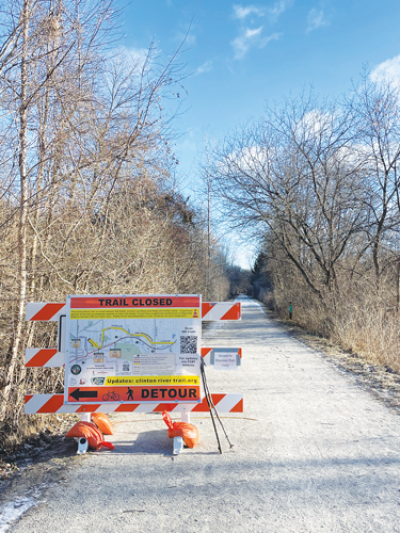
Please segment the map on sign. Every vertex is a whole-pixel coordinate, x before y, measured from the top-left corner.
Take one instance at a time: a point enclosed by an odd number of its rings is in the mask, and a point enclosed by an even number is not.
[[[197,295],[98,295],[92,296],[69,296],[67,300],[66,345],[66,374],[65,403],[88,402],[136,402],[151,401],[184,402],[200,400],[201,297]]]

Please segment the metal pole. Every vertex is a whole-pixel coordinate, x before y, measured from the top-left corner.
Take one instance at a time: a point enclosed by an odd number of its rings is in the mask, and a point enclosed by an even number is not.
[[[231,449],[234,447],[229,438],[226,431],[221,419],[220,420],[219,414],[213,402],[211,393],[210,392],[206,378],[205,372],[203,366],[204,376],[204,383],[209,400],[209,403],[213,409],[218,420],[221,426],[225,436]]]
[[[208,406],[212,421],[217,441],[218,447],[220,454],[223,454],[220,441],[215,422],[214,417],[212,412],[212,408],[209,396],[208,395],[208,390],[206,384],[205,378],[204,363],[202,356],[201,358],[200,365],[201,371],[204,390]]]

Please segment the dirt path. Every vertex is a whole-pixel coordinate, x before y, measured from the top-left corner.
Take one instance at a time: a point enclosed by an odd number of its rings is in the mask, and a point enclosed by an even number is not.
[[[154,420],[119,424],[114,438],[115,450],[79,459],[60,481],[42,493],[39,499],[44,502],[32,508],[8,530],[17,533],[49,533],[68,532],[119,533],[137,531],[142,533],[177,532],[231,533],[250,532],[308,533],[317,531],[377,533],[400,532],[400,419],[367,392],[362,390],[325,360],[270,322],[256,303],[245,298],[242,323],[219,324],[207,331],[204,344],[243,346],[243,368],[238,373],[208,373],[212,391],[244,392],[246,416],[257,420],[224,420],[235,449],[220,456],[217,452],[210,420],[197,420],[201,441],[199,448],[172,459],[170,442],[162,422]],[[138,418],[120,415],[120,419]]]

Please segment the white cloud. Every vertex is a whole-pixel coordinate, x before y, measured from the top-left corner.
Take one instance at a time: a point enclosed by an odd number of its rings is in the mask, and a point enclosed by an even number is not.
[[[287,9],[293,5],[293,0],[278,0],[269,10],[269,12],[273,20],[276,21],[283,12]]]
[[[308,25],[307,28],[306,33],[308,33],[323,26],[329,25],[330,23],[326,18],[324,12],[322,8],[318,9],[314,8],[308,13],[307,20]]]
[[[132,76],[138,78],[151,69],[158,54],[157,50],[151,51],[145,48],[126,47],[122,45],[108,51],[107,56],[110,68],[105,76],[105,82],[110,91],[116,89],[115,84],[117,79],[121,80],[121,76],[123,77],[127,76],[120,86],[120,89],[127,89],[132,82]]]
[[[245,29],[240,36],[239,36],[232,41],[231,44],[235,52],[235,59],[240,59],[244,57],[250,48],[250,47],[254,45],[258,38],[261,34],[263,28],[262,26],[257,29]]]
[[[248,39],[252,39],[252,38],[261,34],[263,28],[262,26],[257,29],[246,29],[245,36]]]
[[[262,34],[263,26],[258,27],[260,28],[255,29],[245,28],[239,36],[231,42],[231,44],[235,52],[235,59],[242,59],[247,53],[251,47],[263,48],[265,46],[272,40],[276,40],[280,38],[281,33],[275,33],[270,36],[262,38]]]
[[[284,34],[281,32],[275,32],[275,33],[269,36],[262,39],[261,39],[260,43],[259,48],[263,48],[264,47],[271,41],[280,39],[280,37]]]
[[[332,133],[335,128],[336,115],[316,109],[305,114],[297,124],[297,133],[300,138],[315,139],[324,133]]]
[[[370,75],[370,79],[374,82],[378,82],[382,81],[400,83],[400,54],[391,59],[389,59],[376,66],[372,71]]]
[[[240,5],[233,5],[234,15],[237,19],[242,19],[246,18],[249,14],[254,14],[258,16],[263,16],[264,14],[263,10],[253,5],[251,5],[244,7]]]
[[[203,74],[212,70],[213,62],[213,61],[208,60],[202,65],[197,68],[194,74],[195,75]]]
[[[196,43],[197,37],[193,32],[193,27],[191,27],[189,31],[190,32],[178,31],[175,36],[175,40],[180,44],[184,43],[185,46],[190,47],[194,46]]]
[[[230,43],[234,50],[234,59],[242,59],[251,48],[255,47],[260,49],[266,46],[272,40],[276,40],[281,37],[282,33],[275,33],[267,37],[262,37],[263,26],[256,28],[248,27],[248,22],[245,27],[244,20],[250,15],[255,15],[259,18],[268,14],[269,22],[276,22],[281,14],[288,8],[293,5],[294,0],[277,0],[268,8],[260,8],[252,4],[245,6],[237,4],[233,4],[234,15],[236,19],[242,20],[240,34]]]
[[[279,17],[285,10],[293,5],[294,0],[277,0],[270,8],[266,9],[257,7],[253,5],[244,6],[240,5],[233,5],[234,17],[238,19],[245,19],[249,15],[253,14],[259,17],[263,17],[267,12],[271,18],[275,23]]]
[[[141,48],[137,48],[132,47],[128,48],[125,48],[127,54],[131,59],[134,63],[141,66],[144,62],[148,56],[149,52],[149,50],[145,48],[139,49]]]
[[[122,45],[114,49],[109,52],[109,58],[113,60],[116,63],[123,63],[128,67],[132,69],[142,69],[147,59],[154,60],[154,59],[158,52],[155,49],[149,56],[149,48],[144,48],[126,47]]]

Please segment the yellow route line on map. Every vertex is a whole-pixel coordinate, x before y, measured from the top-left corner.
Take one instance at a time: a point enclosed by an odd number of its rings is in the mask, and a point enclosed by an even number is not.
[[[149,342],[154,345],[164,345],[166,344],[171,345],[175,343],[173,342],[168,341],[164,342],[156,342],[151,340],[147,335],[143,333],[137,334],[132,334],[128,332],[128,331],[121,327],[110,327],[102,329],[101,341],[101,345],[99,347],[100,350],[103,346],[104,340],[104,332],[109,329],[112,329],[121,330],[133,337],[141,337],[139,336],[145,337],[148,341]]]

